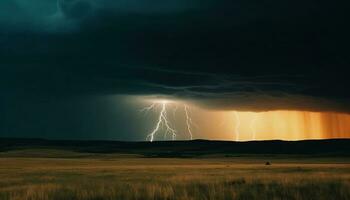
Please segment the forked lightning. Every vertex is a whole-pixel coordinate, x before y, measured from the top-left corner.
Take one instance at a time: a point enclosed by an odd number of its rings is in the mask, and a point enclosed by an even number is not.
[[[164,130],[164,138],[166,138],[170,133],[172,140],[175,140],[177,135],[177,131],[172,126],[168,117],[168,113],[167,112],[171,107],[168,106],[169,102],[167,101],[160,101],[162,102],[152,103],[151,105],[141,109],[141,112],[148,112],[153,111],[157,112],[158,108],[160,108],[160,109],[156,124],[153,130],[147,135],[146,139],[152,142],[156,139],[155,138],[156,134],[162,130]],[[190,115],[189,109],[187,105],[184,105],[184,109],[186,120],[186,125],[187,131],[191,140],[193,139],[192,128],[193,123],[191,118]],[[178,108],[177,104],[173,110],[173,117],[174,119]]]

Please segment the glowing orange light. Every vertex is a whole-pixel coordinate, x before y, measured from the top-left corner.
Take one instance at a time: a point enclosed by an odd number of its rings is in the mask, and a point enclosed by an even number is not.
[[[218,139],[244,141],[253,140],[271,140],[275,139],[288,140],[320,139],[333,138],[350,138],[350,115],[335,113],[324,113],[300,111],[280,111],[258,112],[223,111],[212,111],[196,110],[200,113],[192,117],[202,125],[200,133],[211,139]]]
[[[157,104],[163,105],[168,104],[167,108],[173,112],[171,122],[176,126],[180,136],[184,134],[184,138],[188,138],[187,131],[190,135],[190,139],[192,139],[192,133],[198,138],[205,139],[246,141],[251,140],[271,140],[275,139],[288,140],[320,139],[335,138],[350,138],[350,115],[346,114],[327,112],[288,111],[284,110],[261,112],[253,112],[218,110],[209,110],[201,108],[187,102],[170,99],[149,98],[144,102],[151,105],[143,109],[153,108],[152,105]],[[180,111],[176,115],[178,106],[185,106],[184,111]],[[197,125],[195,129],[189,126],[193,119]],[[191,109],[191,116],[189,119],[187,107]]]

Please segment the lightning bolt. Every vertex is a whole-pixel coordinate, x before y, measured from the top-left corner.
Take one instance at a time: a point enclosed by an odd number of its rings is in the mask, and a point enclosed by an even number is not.
[[[176,116],[179,104],[174,104],[170,101],[170,102],[166,100],[162,101],[156,101],[150,105],[139,110],[142,112],[148,113],[152,111],[159,112],[155,126],[151,132],[147,135],[146,140],[148,140],[151,142],[155,141],[154,140],[156,135],[162,130],[164,130],[164,138],[165,140],[170,133],[172,140],[175,140],[177,136],[177,132],[170,122],[170,120],[176,119]],[[185,104],[183,104],[186,123],[186,131],[189,135],[190,140],[194,139],[193,138],[193,131],[192,127],[194,126],[197,127],[195,123],[193,121],[191,117],[191,112],[190,107]],[[170,110],[171,111],[173,116],[170,119],[167,112]],[[173,105],[168,105],[171,103]]]
[[[238,112],[234,111],[234,114],[236,119],[235,134],[235,141],[239,141],[239,134],[240,136],[239,128],[241,123],[240,120]]]
[[[175,129],[172,128],[168,119],[167,118],[167,104],[166,102],[162,102],[161,105],[161,111],[160,111],[156,125],[152,132],[149,134],[148,134],[146,139],[149,139],[150,142],[153,142],[156,134],[162,127],[163,125],[165,128],[165,136],[169,134],[173,135],[172,136],[172,139],[175,140],[176,138],[176,133]],[[149,111],[155,108],[156,104],[152,104],[152,105],[141,110],[148,111]]]
[[[252,132],[252,139],[255,140],[256,138],[256,129],[255,124],[257,120],[257,116],[255,114],[250,124],[250,128]]]
[[[191,129],[191,125],[193,124],[192,119],[189,114],[189,111],[187,105],[184,105],[184,107],[186,118],[186,123],[188,132],[190,136],[191,141],[193,138],[192,130]]]
[[[147,138],[145,139],[149,139],[150,143],[154,141],[154,137],[156,134],[161,128],[163,125],[165,128],[165,136],[169,134],[173,135],[172,136],[172,139],[175,140],[176,138],[176,133],[175,129],[171,128],[170,122],[169,121],[167,117],[167,109],[166,111],[167,105],[166,107],[167,103],[166,102],[162,102],[161,105],[161,110],[158,117],[158,120],[155,127],[151,133],[147,135]],[[155,108],[156,104],[153,104],[141,110],[149,111]]]

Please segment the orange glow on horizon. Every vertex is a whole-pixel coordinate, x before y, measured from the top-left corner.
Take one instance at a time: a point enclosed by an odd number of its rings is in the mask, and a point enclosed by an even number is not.
[[[199,133],[203,133],[211,139],[218,139],[243,141],[254,140],[272,140],[276,139],[285,140],[325,139],[332,138],[350,138],[350,115],[337,113],[324,113],[301,111],[279,111],[257,112],[225,111],[205,113],[197,114],[195,118],[196,118],[202,121],[200,124],[204,126],[197,131]],[[204,119],[209,117],[210,120]]]
[[[242,126],[239,127],[241,134],[239,140],[251,140],[255,138],[259,140],[274,139],[294,140],[309,139],[339,138],[344,138],[348,136],[350,132],[350,117],[349,115],[334,113],[320,113],[300,111],[272,111],[268,112],[259,113],[245,112],[238,112]],[[254,133],[252,129],[255,129]],[[247,125],[250,124],[250,127]]]
[[[318,139],[345,138],[350,138],[350,114],[330,112],[319,112],[299,111],[281,110],[261,112],[257,112],[217,110],[210,110],[199,107],[188,102],[158,98],[150,98],[141,98],[142,104],[148,106],[154,104],[167,104],[168,119],[178,133],[176,139],[189,139],[188,132],[189,128],[186,120],[189,116],[194,125],[190,127],[191,133],[191,138],[196,139],[229,140],[239,141],[260,140],[295,140]]]

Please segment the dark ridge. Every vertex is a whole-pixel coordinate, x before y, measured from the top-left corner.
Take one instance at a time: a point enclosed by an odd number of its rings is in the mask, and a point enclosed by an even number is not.
[[[0,152],[15,150],[32,149],[51,149],[68,150],[85,153],[115,153],[138,154],[150,157],[192,157],[196,156],[222,154],[228,156],[233,156],[243,154],[280,155],[284,154],[297,155],[328,155],[345,156],[350,155],[350,139],[307,140],[301,141],[282,141],[278,140],[264,141],[233,142],[229,141],[216,141],[204,140],[182,141],[168,141],[146,142],[136,142],[106,141],[98,140],[94,141],[62,140],[30,139],[0,138]]]

